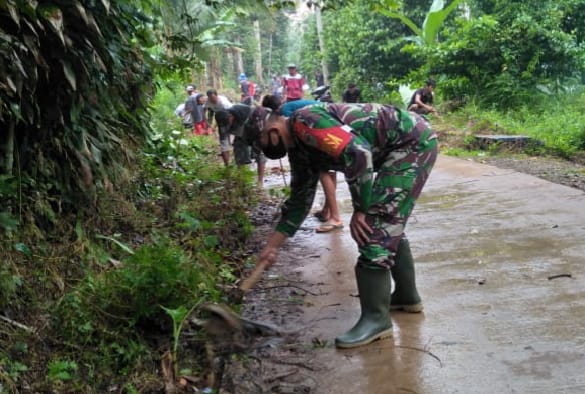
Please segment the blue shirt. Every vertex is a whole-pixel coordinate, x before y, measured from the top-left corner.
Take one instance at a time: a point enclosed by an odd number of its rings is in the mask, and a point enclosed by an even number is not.
[[[295,111],[306,106],[311,105],[322,103],[321,102],[313,100],[297,100],[293,101],[287,102],[280,107],[279,110],[280,114],[286,117],[290,117]]]

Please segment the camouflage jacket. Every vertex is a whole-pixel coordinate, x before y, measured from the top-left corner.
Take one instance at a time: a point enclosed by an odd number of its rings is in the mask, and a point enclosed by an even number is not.
[[[367,212],[371,204],[377,197],[372,194],[373,175],[384,162],[388,155],[398,148],[411,144],[416,144],[436,138],[427,121],[421,116],[390,105],[374,104],[329,104],[323,103],[304,107],[294,112],[289,119],[288,125],[295,146],[288,151],[291,174],[291,197],[282,205],[282,215],[276,229],[289,236],[293,235],[307,216],[314,200],[320,172],[332,169],[343,172],[350,189],[353,206],[356,211]]]

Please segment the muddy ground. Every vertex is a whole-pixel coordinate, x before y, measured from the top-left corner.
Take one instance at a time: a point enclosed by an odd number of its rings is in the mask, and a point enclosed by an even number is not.
[[[316,295],[315,290],[301,280],[299,272],[295,268],[297,261],[318,258],[322,250],[316,243],[314,249],[300,248],[294,240],[310,237],[318,223],[315,218],[308,218],[305,225],[294,238],[286,243],[275,266],[264,275],[264,279],[246,297],[241,316],[254,320],[269,323],[283,332],[280,336],[255,337],[245,348],[225,358],[225,367],[222,378],[222,393],[318,393],[323,391],[319,384],[319,374],[328,366],[316,364],[314,354],[321,348],[334,346],[328,339],[318,338],[299,340],[299,334],[306,327],[298,324],[302,318],[306,294]],[[471,160],[498,167],[525,173],[550,181],[585,191],[585,166],[559,159],[540,157],[532,157],[512,152],[508,152],[502,155],[478,157]],[[279,199],[267,198],[252,215],[258,230],[250,247],[252,253],[257,253],[273,225],[273,220],[278,211]],[[316,201],[315,209],[320,201]]]

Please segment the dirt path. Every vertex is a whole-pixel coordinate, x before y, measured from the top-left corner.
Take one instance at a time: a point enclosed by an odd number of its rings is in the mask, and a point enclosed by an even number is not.
[[[441,156],[407,229],[417,263],[419,287],[425,303],[425,313],[415,315],[392,313],[395,337],[360,348],[341,351],[334,348],[332,338],[350,328],[359,315],[353,271],[356,253],[347,228],[329,234],[315,234],[316,219],[308,219],[303,230],[287,243],[278,261],[247,300],[242,314],[247,317],[272,323],[288,333],[281,337],[261,338],[247,356],[231,359],[224,378],[224,393],[475,393],[550,392],[579,393],[585,391],[585,380],[581,371],[585,356],[585,330],[580,323],[585,316],[585,287],[582,283],[585,227],[585,195],[582,191],[558,185],[514,171]],[[348,223],[351,208],[346,186],[342,182],[337,191],[344,213],[344,222]]]

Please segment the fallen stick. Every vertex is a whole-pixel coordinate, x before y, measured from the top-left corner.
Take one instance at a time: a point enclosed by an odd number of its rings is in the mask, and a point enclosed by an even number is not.
[[[2,315],[0,315],[0,320],[2,320],[8,323],[26,331],[30,333],[34,333],[34,330],[31,328],[25,325],[10,319]]]
[[[551,280],[564,277],[571,278],[572,278],[572,275],[570,274],[559,274],[555,275],[552,275],[548,277],[548,280]]]

